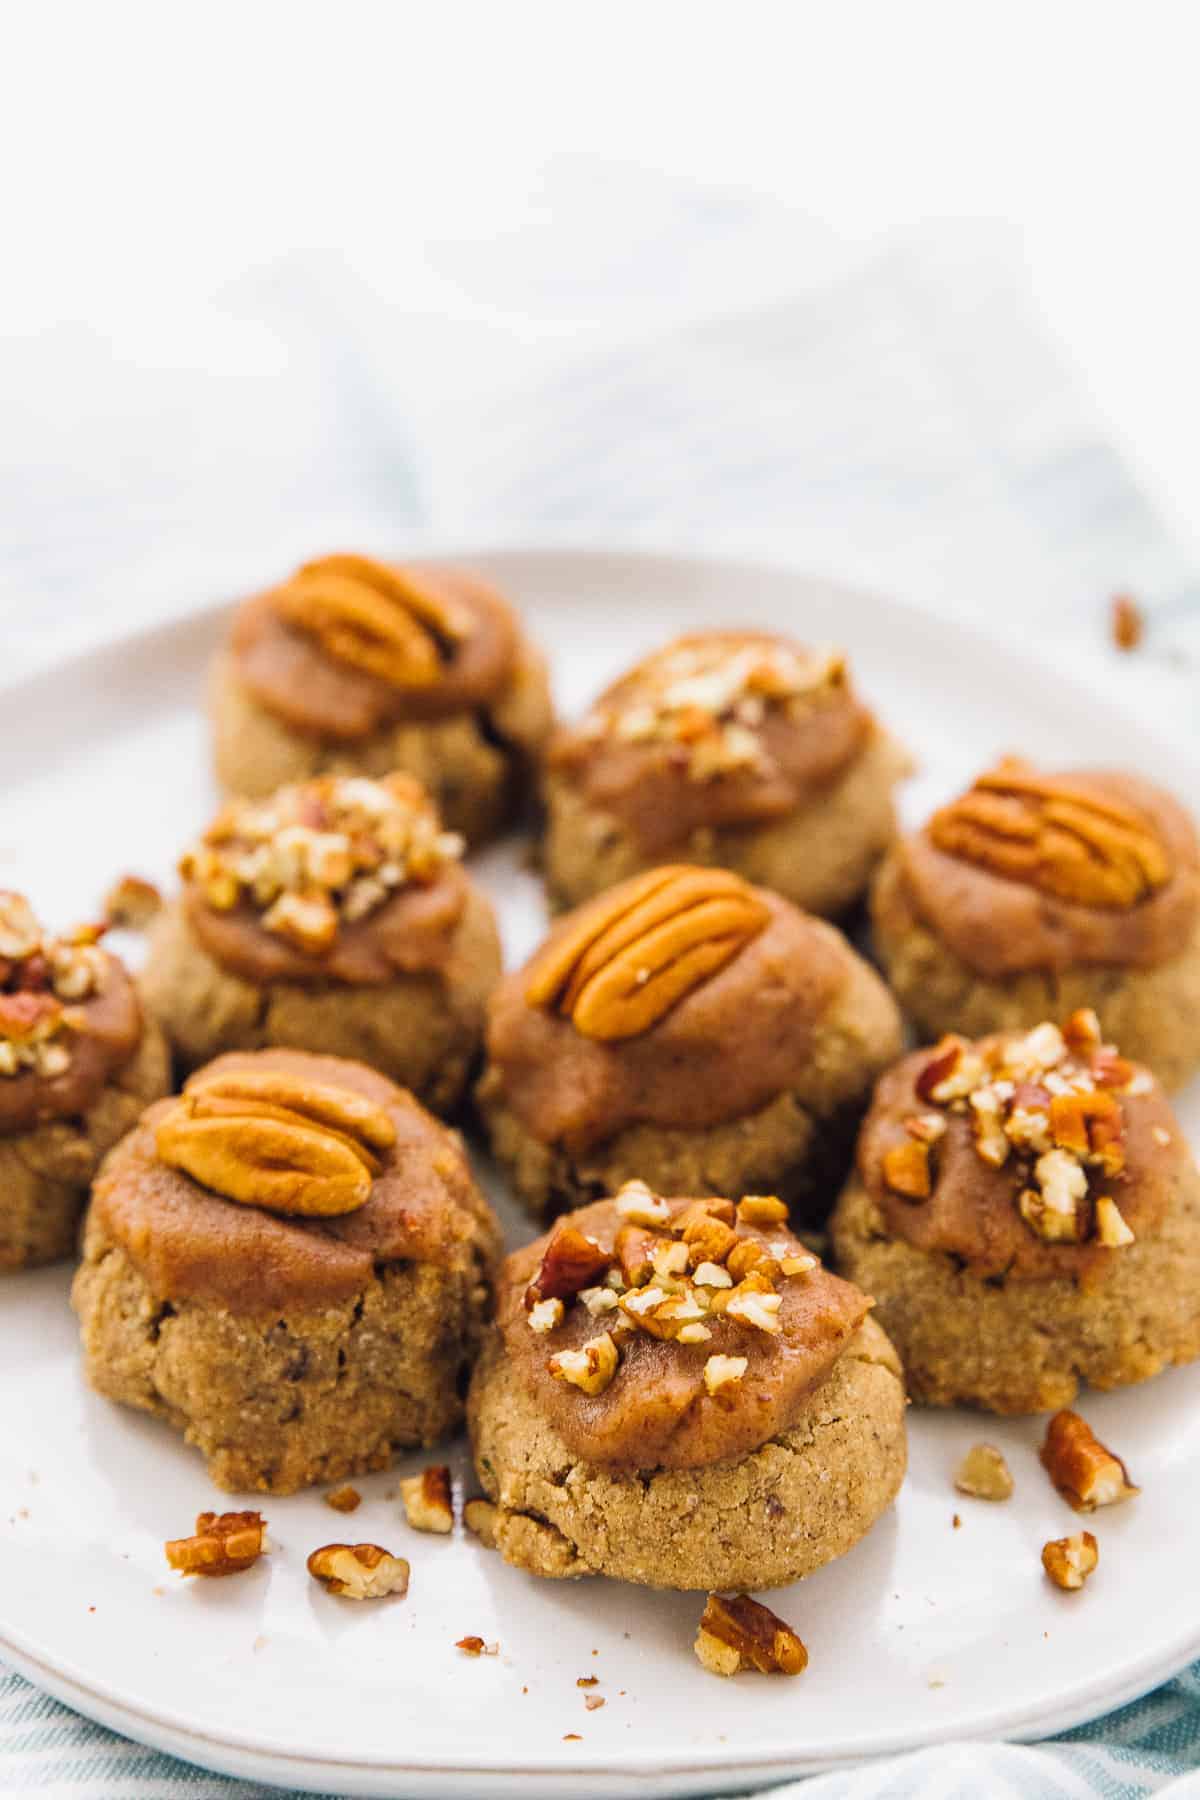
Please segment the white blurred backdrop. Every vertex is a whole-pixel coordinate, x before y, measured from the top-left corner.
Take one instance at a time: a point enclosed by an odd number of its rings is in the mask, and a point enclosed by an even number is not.
[[[942,558],[938,490],[974,525],[976,562],[990,565],[987,532],[1015,540],[1011,579],[1042,580],[1020,548],[1050,490],[1027,479],[1054,447],[1056,528],[1068,488],[1076,565],[1039,603],[1082,608],[1091,589],[1139,583],[1171,615],[1188,606],[1200,524],[1196,101],[1200,12],[1191,1],[782,0],[468,4],[113,4],[47,4],[6,14],[0,144],[5,220],[0,293],[0,589],[51,608],[139,609],[151,591],[195,598],[214,583],[247,581],[310,547],[305,533],[509,535],[568,526],[669,540],[747,540],[832,572],[886,580],[935,605],[972,580],[968,543]],[[772,493],[773,458],[790,431],[831,492]],[[629,403],[599,429],[594,395],[611,388]],[[859,518],[846,496],[873,483],[885,502]],[[738,454],[718,470],[712,455],[732,417]],[[1076,553],[1093,514],[1099,551],[1083,568]]]

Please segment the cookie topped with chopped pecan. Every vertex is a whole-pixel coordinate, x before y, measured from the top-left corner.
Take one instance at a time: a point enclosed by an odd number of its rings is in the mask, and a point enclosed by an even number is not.
[[[508,1257],[500,1285],[498,1319],[508,1354],[526,1387],[567,1444],[596,1464],[689,1469],[746,1453],[791,1424],[799,1401],[825,1376],[870,1309],[865,1294],[829,1273],[787,1226],[787,1207],[776,1197],[665,1199],[634,1179],[614,1196],[563,1217],[548,1235]]]

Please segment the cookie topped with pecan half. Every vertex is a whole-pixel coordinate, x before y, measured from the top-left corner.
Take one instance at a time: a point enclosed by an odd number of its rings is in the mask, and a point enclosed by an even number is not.
[[[670,865],[634,877],[563,918],[525,968],[502,979],[489,1006],[488,1064],[479,1092],[497,1153],[511,1168],[522,1196],[539,1212],[553,1211],[601,1185],[616,1186],[638,1167],[661,1187],[693,1191],[737,1172],[730,1186],[765,1186],[795,1199],[835,1151],[848,1117],[899,1044],[896,1011],[879,981],[837,930],[724,869]]]
[[[323,774],[346,773],[377,777],[399,768],[417,777],[431,791],[449,827],[476,844],[506,825],[522,802],[533,761],[552,725],[552,712],[544,664],[526,638],[510,605],[489,583],[463,571],[425,565],[404,565],[343,552],[306,563],[287,579],[242,603],[214,671],[212,698],[218,774],[229,793],[260,799],[284,784]]]
[[[1035,1025],[1043,1018],[1094,1006],[1106,1036],[1118,1039],[1130,1057],[1149,1064],[1174,1088],[1200,1063],[1200,839],[1192,820],[1175,798],[1138,776],[1103,770],[1045,772],[1018,758],[1006,758],[932,815],[925,827],[892,848],[878,873],[871,902],[876,941],[892,986],[921,1033],[931,1038],[958,1030],[972,1036]]]

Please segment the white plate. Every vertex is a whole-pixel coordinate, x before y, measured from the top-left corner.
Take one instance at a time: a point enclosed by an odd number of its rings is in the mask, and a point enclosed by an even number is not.
[[[690,1653],[700,1600],[607,1583],[536,1584],[460,1534],[442,1541],[409,1532],[398,1510],[395,1473],[363,1479],[364,1507],[343,1523],[314,1495],[266,1502],[274,1553],[249,1574],[223,1583],[181,1583],[164,1568],[162,1543],[220,1500],[194,1454],[167,1428],[94,1397],[82,1385],[65,1268],[3,1281],[0,1336],[0,1652],[53,1694],[131,1736],[226,1772],[346,1795],[584,1795],[713,1793],[954,1737],[1033,1737],[1067,1727],[1145,1691],[1200,1651],[1193,1571],[1200,1559],[1200,1366],[1085,1404],[1088,1417],[1129,1462],[1142,1496],[1098,1520],[1102,1564],[1084,1595],[1060,1595],[1041,1577],[1039,1546],[1077,1525],[1036,1464],[1039,1424],[917,1413],[911,1419],[911,1473],[896,1509],[845,1559],[770,1600],[805,1638],[812,1662],[802,1679],[716,1681]],[[521,601],[533,632],[552,649],[561,704],[572,711],[633,653],[695,625],[750,621],[849,646],[864,691],[924,761],[905,801],[914,819],[1001,749],[1020,748],[1041,759],[1138,765],[1200,803],[1200,778],[1176,754],[1054,671],[939,621],[776,569],[641,555],[509,551],[465,556]],[[5,818],[0,883],[22,885],[55,924],[95,905],[112,877],[129,868],[167,881],[177,847],[212,809],[199,681],[223,615],[215,611],[76,661],[4,695]],[[303,1570],[308,1550],[346,1532],[407,1554],[414,1568],[408,1599],[357,1608],[320,1592]],[[509,959],[527,952],[543,926],[537,889],[513,845],[480,858],[478,868],[502,906]],[[955,1496],[950,1472],[963,1449],[984,1436],[1003,1445],[1018,1484],[1010,1504],[990,1507]],[[469,1661],[453,1645],[467,1632],[501,1642],[500,1656]],[[594,1673],[607,1705],[589,1713],[575,1679]]]

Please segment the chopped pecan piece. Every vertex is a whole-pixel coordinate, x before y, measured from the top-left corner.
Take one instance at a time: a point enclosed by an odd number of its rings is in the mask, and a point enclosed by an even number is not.
[[[499,1649],[499,1642],[487,1643],[482,1637],[473,1634],[456,1641],[456,1647],[468,1655],[476,1657],[485,1655],[490,1656],[498,1655]]]
[[[908,1138],[888,1149],[883,1158],[883,1173],[885,1182],[890,1189],[908,1199],[917,1201],[929,1198],[932,1192],[932,1178],[929,1151],[926,1143],[916,1139]]]
[[[1116,1202],[1109,1196],[1099,1196],[1095,1203],[1096,1236],[1099,1242],[1106,1248],[1124,1248],[1135,1241],[1135,1235],[1125,1220]]]
[[[185,1539],[168,1541],[165,1545],[166,1558],[171,1568],[186,1576],[221,1577],[244,1571],[252,1566],[266,1549],[265,1520],[257,1510],[219,1514],[204,1512],[197,1516],[195,1535]]]
[[[308,1572],[332,1594],[355,1600],[373,1599],[392,1595],[403,1596],[408,1589],[410,1566],[405,1559],[396,1557],[375,1544],[331,1544],[316,1549],[307,1560]]]
[[[537,1273],[524,1295],[527,1309],[546,1298],[572,1299],[584,1288],[591,1286],[603,1278],[611,1264],[612,1257],[595,1242],[573,1226],[559,1225],[551,1236]]]
[[[748,1366],[748,1358],[728,1355],[712,1355],[707,1358],[704,1370],[704,1381],[707,1392],[712,1396],[741,1381]]]
[[[1049,1422],[1040,1455],[1043,1465],[1058,1491],[1077,1512],[1088,1512],[1135,1496],[1140,1490],[1130,1482],[1125,1464],[1100,1442],[1082,1417],[1070,1410],[1060,1410]]]
[[[788,1217],[788,1208],[782,1200],[775,1196],[746,1196],[739,1201],[737,1208],[738,1223],[745,1225],[764,1225],[785,1223]]]
[[[795,1676],[803,1672],[808,1662],[807,1650],[795,1632],[771,1610],[744,1594],[727,1598],[710,1593],[703,1613],[694,1647],[698,1659],[715,1674],[733,1675],[743,1668]]]
[[[149,881],[132,874],[127,874],[119,879],[109,890],[104,900],[103,911],[105,922],[114,929],[145,930],[163,907],[162,896],[158,888]]]
[[[345,1514],[355,1512],[361,1503],[362,1497],[358,1490],[351,1485],[346,1484],[328,1492],[325,1496],[325,1503],[337,1512]]]
[[[548,1366],[551,1374],[579,1388],[586,1394],[594,1396],[604,1392],[610,1384],[616,1372],[619,1360],[617,1348],[610,1334],[606,1332],[585,1342],[579,1350],[565,1350],[550,1358]]]
[[[1145,622],[1143,612],[1134,599],[1125,593],[1113,597],[1110,614],[1110,629],[1113,642],[1118,649],[1125,652],[1133,651],[1141,644],[1144,634]]]
[[[1042,1562],[1047,1575],[1059,1588],[1069,1591],[1080,1590],[1098,1563],[1098,1542],[1091,1532],[1084,1531],[1078,1534],[1047,1542],[1042,1548]]]
[[[1004,1457],[997,1447],[982,1442],[972,1447],[963,1458],[955,1472],[954,1483],[957,1490],[972,1497],[994,1502],[1004,1501],[1011,1497],[1014,1490],[1013,1478]]]
[[[445,1465],[430,1465],[419,1474],[399,1481],[399,1489],[408,1524],[414,1529],[441,1534],[449,1533],[453,1530],[454,1519],[449,1468]]]

